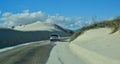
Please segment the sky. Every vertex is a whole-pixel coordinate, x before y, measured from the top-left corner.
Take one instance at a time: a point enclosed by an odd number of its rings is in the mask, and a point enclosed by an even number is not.
[[[64,27],[72,29],[76,29],[80,28],[82,24],[89,23],[87,24],[91,23],[91,18],[94,18],[99,21],[102,20],[111,19],[115,17],[120,16],[120,0],[0,0],[0,26],[8,27],[12,26],[16,26],[22,24],[26,24],[31,23],[37,21],[47,22],[50,23],[54,23]]]

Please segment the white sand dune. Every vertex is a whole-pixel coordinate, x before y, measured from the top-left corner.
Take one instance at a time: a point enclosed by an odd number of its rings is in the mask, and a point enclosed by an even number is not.
[[[55,30],[59,30],[60,29],[56,29],[54,25],[54,24],[45,23],[38,21],[37,22],[25,25],[17,26],[14,28],[15,30],[26,31],[32,31],[45,30],[51,31]]]
[[[70,48],[74,54],[75,54],[87,64],[120,64],[120,49],[119,51],[120,47],[120,33],[119,31],[115,33],[111,34],[109,33],[111,33],[111,29],[107,28],[101,28],[99,29],[92,29],[87,31],[83,34],[78,37],[73,41],[72,42],[69,46],[70,46]]]
[[[72,31],[67,29],[66,29],[59,26],[55,24],[45,23],[40,21],[36,21],[36,22],[30,24],[18,26],[15,27],[14,30],[25,31],[48,31],[48,32],[60,34],[62,36],[70,36],[72,34],[68,31]],[[51,35],[45,34],[47,35],[43,34],[45,35],[41,34],[41,35],[45,36],[43,35],[48,36],[46,35],[50,36]]]
[[[72,35],[71,30],[68,30],[61,27],[57,25],[53,24],[45,23],[38,21],[37,22],[25,25],[17,26],[16,25],[13,29],[9,29],[1,28],[0,31],[0,46],[1,44],[0,48],[1,48],[17,44],[19,43],[20,45],[20,43],[31,42],[45,40],[49,40],[50,36],[50,35],[56,33],[54,34],[58,34],[62,37],[72,36],[70,35]]]

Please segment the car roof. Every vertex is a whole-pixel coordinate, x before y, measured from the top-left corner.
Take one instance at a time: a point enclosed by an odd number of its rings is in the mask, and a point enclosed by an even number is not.
[[[59,34],[51,34],[51,36],[59,36]]]

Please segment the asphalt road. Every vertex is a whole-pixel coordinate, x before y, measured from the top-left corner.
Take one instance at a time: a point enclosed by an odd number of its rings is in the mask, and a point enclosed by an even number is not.
[[[43,43],[42,44],[50,41],[43,41],[43,42],[38,42],[34,44],[31,44],[23,46],[17,47],[13,49],[7,51],[1,52],[0,53],[0,64],[45,64],[47,61],[50,54],[51,49],[52,51],[53,45],[48,44],[42,45],[40,44]]]

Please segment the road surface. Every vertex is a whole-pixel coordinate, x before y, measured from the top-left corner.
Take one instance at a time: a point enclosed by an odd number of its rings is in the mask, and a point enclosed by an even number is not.
[[[0,52],[0,64],[46,64],[47,61],[51,50],[52,50],[53,46],[49,44],[43,44],[46,43],[50,42],[48,41],[44,41],[42,42],[37,42],[36,44],[36,42],[32,44],[21,46],[16,47],[12,49],[6,51]]]

